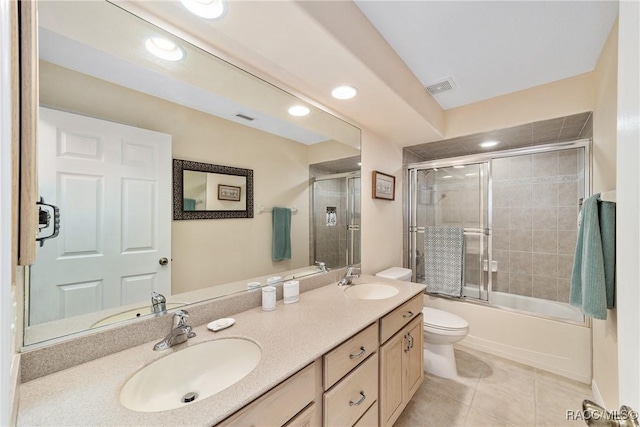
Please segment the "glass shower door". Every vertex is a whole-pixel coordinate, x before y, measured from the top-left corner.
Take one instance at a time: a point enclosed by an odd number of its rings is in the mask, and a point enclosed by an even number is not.
[[[464,277],[463,296],[487,301],[490,277],[488,271],[491,264],[489,245],[489,224],[487,215],[489,163],[479,163],[441,167],[430,167],[410,169],[411,197],[410,221],[409,232],[410,258],[409,263],[414,273],[414,280],[419,283],[425,283],[425,267],[424,263],[425,243],[425,228],[431,226],[449,226],[462,227],[464,231],[465,250],[464,255]]]

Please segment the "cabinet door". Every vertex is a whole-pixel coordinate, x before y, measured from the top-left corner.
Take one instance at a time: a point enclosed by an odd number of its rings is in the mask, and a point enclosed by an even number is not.
[[[405,351],[408,347],[408,341],[405,337],[404,331],[400,331],[394,336],[384,345],[380,349],[380,390],[379,394],[380,416],[380,426],[392,426],[401,413],[404,408],[403,397],[403,374],[402,363]]]
[[[403,398],[405,406],[409,402],[424,380],[423,337],[423,328],[422,313],[420,316],[410,323],[403,331],[403,335],[408,341],[408,351],[403,352],[403,373],[405,377],[405,382],[403,386]]]

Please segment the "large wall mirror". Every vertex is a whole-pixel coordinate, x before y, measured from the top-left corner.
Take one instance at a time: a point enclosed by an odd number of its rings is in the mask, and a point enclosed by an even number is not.
[[[291,117],[286,110],[302,101],[106,1],[39,1],[39,73],[38,182],[40,196],[60,210],[60,232],[56,238],[45,240],[28,272],[24,344],[29,345],[151,314],[151,291],[165,295],[168,309],[246,290],[248,281],[284,280],[318,272],[313,262],[324,261],[331,268],[359,262],[360,172],[360,130],[312,105],[306,117]],[[210,220],[173,220],[172,159],[252,171],[253,206],[248,200],[247,176],[219,179],[214,170],[188,177],[189,197],[184,196],[183,212],[206,212],[207,194],[228,211],[249,211],[248,217]],[[291,208],[291,259],[272,260],[272,208]],[[169,56],[163,59],[150,52],[155,48]]]

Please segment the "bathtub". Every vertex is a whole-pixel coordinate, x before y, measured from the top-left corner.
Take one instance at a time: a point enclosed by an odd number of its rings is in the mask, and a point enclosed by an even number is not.
[[[488,303],[493,306],[500,308],[505,308],[519,311],[528,314],[541,316],[558,320],[568,321],[580,323],[584,323],[584,317],[580,309],[574,307],[567,303],[501,292],[492,291]],[[463,295],[469,298],[479,298],[478,288],[472,285],[464,286]],[[487,302],[486,291],[483,291],[480,299]]]

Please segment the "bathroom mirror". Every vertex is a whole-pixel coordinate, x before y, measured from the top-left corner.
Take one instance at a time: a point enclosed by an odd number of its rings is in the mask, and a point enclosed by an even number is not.
[[[359,220],[359,183],[351,183],[350,202],[314,201],[310,166],[348,159],[355,166],[360,155],[360,131],[353,126],[240,69],[106,1],[39,1],[39,85],[40,111],[38,150],[39,192],[60,209],[60,234],[37,249],[36,261],[27,272],[24,342],[26,346],[99,327],[150,315],[150,294],[153,289],[166,296],[168,309],[247,290],[247,281],[266,283],[267,278],[276,276],[284,280],[319,272],[314,254],[312,206],[324,215],[326,202],[339,209],[348,204]],[[227,174],[214,170],[196,172],[194,186],[211,178],[216,199],[227,207],[212,212],[246,212],[247,217],[212,221],[172,220],[173,194],[172,159],[253,171],[237,180],[214,180]],[[272,207],[291,208],[291,259],[272,261]],[[153,56],[145,46],[151,44],[178,48],[180,59],[171,61]],[[310,115],[296,118],[286,112],[293,105],[307,105]],[[346,224],[333,220],[331,232],[345,225],[334,241],[345,245]],[[349,245],[359,247],[359,233],[350,233]],[[340,255],[331,267],[345,266],[347,257]],[[210,213],[183,207],[184,215]]]
[[[253,218],[253,170],[197,162],[173,159],[173,220],[213,219],[248,218]]]

